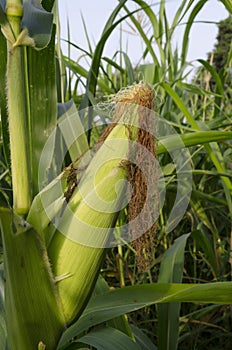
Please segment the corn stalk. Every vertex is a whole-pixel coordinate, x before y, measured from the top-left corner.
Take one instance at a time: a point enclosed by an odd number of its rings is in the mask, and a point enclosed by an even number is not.
[[[25,38],[26,33],[21,32],[21,21],[23,14],[22,0],[18,0],[14,2],[8,1],[6,5],[6,13],[8,21],[8,25],[2,28],[7,40],[7,48],[8,52],[7,63],[7,86],[9,121],[9,125],[11,153],[12,178],[14,202],[14,208],[16,212],[23,215],[27,213],[29,209],[31,199],[30,192],[30,178],[27,148],[28,148],[27,139],[26,109],[23,70],[23,57],[22,52],[23,48],[21,46],[22,42]]]

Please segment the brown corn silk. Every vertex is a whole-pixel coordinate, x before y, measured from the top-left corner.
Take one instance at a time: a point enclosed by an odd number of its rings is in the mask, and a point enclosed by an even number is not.
[[[127,108],[126,104],[137,105],[136,111],[138,115],[138,126],[135,137],[133,136],[136,142],[129,149],[128,159],[133,159],[133,163],[129,161],[127,163],[128,175],[128,179],[131,185],[131,196],[128,208],[128,215],[130,234],[133,246],[137,253],[137,267],[139,272],[144,272],[151,266],[153,259],[155,244],[155,233],[157,229],[157,219],[156,221],[158,206],[158,170],[154,162],[154,156],[156,159],[156,144],[154,134],[155,123],[154,114],[155,95],[149,84],[140,84],[134,85],[116,95],[116,102],[120,102],[120,109],[115,113],[120,114],[124,113],[123,109]],[[149,182],[149,188],[153,190],[153,195],[147,201],[148,193],[148,180]],[[139,220],[134,220],[140,213],[143,208],[143,214]],[[146,174],[146,177],[140,167],[142,164]],[[144,228],[148,226],[150,227],[144,232]],[[115,119],[119,119],[118,115]],[[139,238],[134,238],[139,236]]]

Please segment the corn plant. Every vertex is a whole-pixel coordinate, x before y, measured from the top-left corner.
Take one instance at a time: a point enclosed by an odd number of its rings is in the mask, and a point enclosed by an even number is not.
[[[151,177],[158,157],[167,157],[169,152],[202,144],[220,174],[228,207],[231,207],[230,192],[231,188],[230,179],[220,161],[220,153],[214,142],[230,140],[232,135],[230,129],[208,132],[197,123],[178,95],[179,89],[185,90],[189,86],[159,82],[158,86],[168,101],[159,111],[165,117],[168,107],[177,106],[188,122],[186,133],[168,135],[156,140],[155,131],[158,125],[163,125],[155,115],[154,110],[158,111],[154,90],[147,82],[132,85],[112,97],[108,115],[100,106],[89,108],[97,91],[97,80],[104,46],[111,33],[123,19],[134,16],[125,6],[126,0],[120,1],[107,22],[101,38],[91,58],[91,69],[87,75],[86,94],[83,98],[79,114],[71,102],[57,106],[58,96],[65,95],[57,93],[55,39],[56,32],[52,11],[55,1],[12,1],[0,1],[0,49],[2,60],[0,67],[1,117],[1,167],[0,217],[4,259],[0,290],[0,348],[21,349],[77,349],[85,346],[110,349],[143,349],[145,344],[148,349],[155,349],[154,345],[138,328],[130,326],[123,314],[154,304],[162,303],[159,316],[161,328],[159,349],[172,347],[171,342],[166,343],[167,333],[176,347],[179,330],[172,326],[178,316],[181,302],[191,302],[225,304],[231,303],[231,283],[227,281],[202,284],[181,284],[184,261],[184,252],[187,241],[194,233],[187,233],[179,237],[163,256],[158,283],[144,284],[111,291],[99,274],[108,247],[112,244],[120,244],[129,236],[131,240],[138,237],[148,223],[145,235],[150,239],[157,228],[157,175],[146,185],[142,170]],[[109,118],[111,122],[93,147],[89,147],[93,118],[97,115]],[[129,224],[134,222],[143,206],[146,219],[126,228],[125,235],[120,227],[120,218],[128,212]],[[156,31],[156,18],[144,1],[136,1],[151,18]],[[124,7],[125,15],[117,21],[116,16]],[[100,78],[99,86],[104,89],[108,86]],[[159,81],[164,75],[164,67],[159,72]],[[106,327],[93,328],[102,322]],[[146,191],[150,198],[146,205]],[[168,322],[168,332],[163,330]],[[228,9],[231,3],[224,1]],[[150,184],[151,194],[146,190]],[[218,151],[214,157],[213,149]],[[140,245],[145,242],[141,238]]]

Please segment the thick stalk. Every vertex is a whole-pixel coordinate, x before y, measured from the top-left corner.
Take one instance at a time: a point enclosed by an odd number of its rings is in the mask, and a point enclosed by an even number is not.
[[[27,213],[30,205],[30,193],[28,156],[27,147],[26,117],[25,98],[23,73],[22,48],[18,46],[14,46],[14,44],[11,40],[7,40],[8,55],[7,62],[7,87],[8,103],[9,125],[10,137],[11,159],[12,180],[13,192],[13,203],[15,211],[19,214],[23,215]],[[7,17],[11,27],[15,41],[19,35],[21,30],[21,20],[23,13],[22,0],[8,0],[6,9]]]

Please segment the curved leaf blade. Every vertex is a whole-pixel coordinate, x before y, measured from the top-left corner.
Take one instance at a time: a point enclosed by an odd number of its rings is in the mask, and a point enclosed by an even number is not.
[[[157,153],[160,154],[167,152],[167,148],[169,150],[176,150],[182,148],[184,143],[185,147],[195,146],[199,144],[203,144],[213,142],[219,142],[227,140],[230,140],[232,137],[232,132],[220,131],[200,131],[198,132],[188,133],[180,135],[170,135],[160,140],[159,139]],[[181,138],[182,142],[179,142]]]
[[[216,83],[218,92],[223,96],[224,96],[224,88],[221,80],[220,77],[215,68],[206,61],[202,59],[199,59],[198,62],[200,62],[205,68],[212,76]]]
[[[45,49],[38,51],[31,48],[27,48],[26,65],[27,66],[25,79],[27,83],[26,89],[27,99],[28,120],[29,148],[31,169],[32,181],[32,199],[38,192],[38,170],[41,154],[49,136],[55,127],[57,120],[57,103],[56,84],[55,61],[54,55],[55,45],[55,31],[54,29],[51,42]]]
[[[139,328],[133,325],[131,325],[131,328],[134,334],[136,341],[142,350],[157,350],[157,348],[143,331]]]
[[[173,350],[177,349],[179,329],[179,323],[180,303],[169,303],[158,305],[158,346],[159,350]],[[186,243],[191,233],[185,234],[179,237],[175,242],[165,253],[162,260],[158,281],[158,283],[181,283],[182,279],[184,263],[184,255]]]
[[[221,0],[221,1],[229,12],[231,15],[232,11],[232,4],[230,0]]]
[[[59,342],[58,349],[62,349],[62,347],[74,337],[77,336],[90,327],[127,313],[140,309],[151,304],[171,302],[183,302],[223,304],[232,304],[232,282],[217,282],[197,285],[191,284],[166,284],[168,283],[149,284],[126,287],[96,296],[91,300],[84,312],[78,321],[64,332]]]
[[[3,268],[3,264],[1,264],[0,267],[0,349],[6,349],[7,339],[7,333],[5,317],[4,297],[4,281]]]
[[[107,350],[109,349],[114,350],[131,350],[133,347],[133,350],[141,350],[141,348],[129,337],[124,333],[119,331],[118,330],[114,328],[108,327],[109,328],[104,328],[96,330],[94,330],[90,332],[86,335],[80,338],[75,342],[80,343],[84,343],[93,346],[98,349]]]
[[[181,66],[183,66],[186,60],[187,53],[189,40],[189,34],[193,23],[196,17],[200,11],[207,1],[208,0],[200,0],[196,5],[192,11],[188,19],[187,24],[184,35],[183,41],[183,45],[181,57]]]
[[[0,225],[3,238],[4,258],[4,276],[7,282],[5,286],[5,307],[7,318],[7,327],[10,347],[13,349],[34,349],[42,339],[48,349],[54,348],[57,343],[62,332],[65,327],[65,321],[55,283],[48,260],[44,243],[39,234],[26,222],[21,217],[14,215],[10,209],[0,208]],[[27,333],[30,329],[30,335]]]

